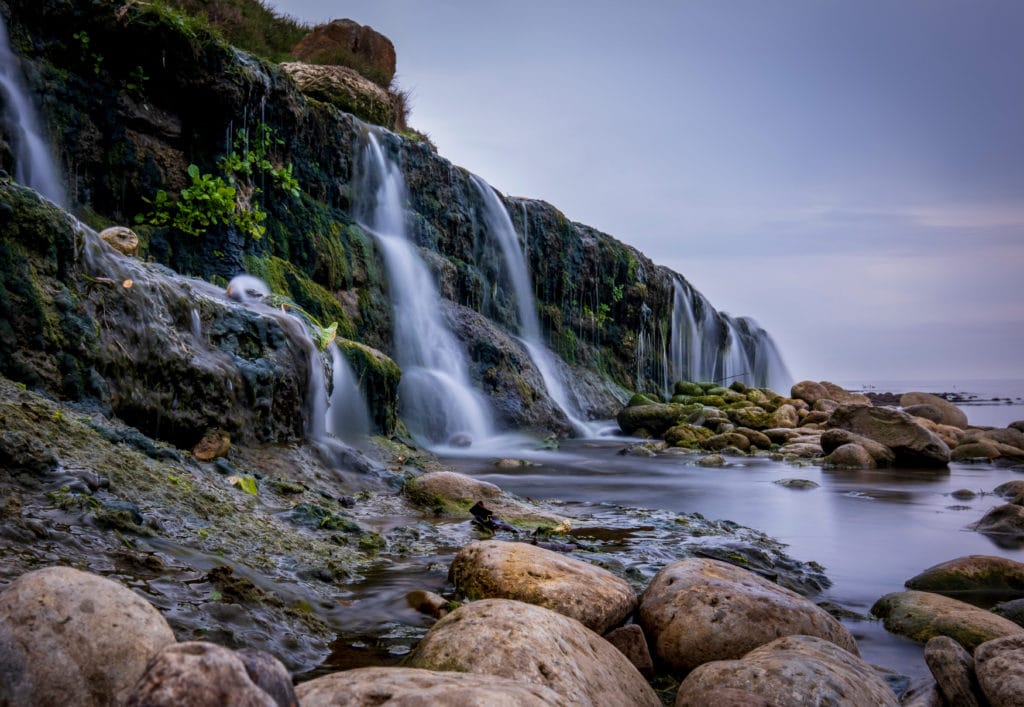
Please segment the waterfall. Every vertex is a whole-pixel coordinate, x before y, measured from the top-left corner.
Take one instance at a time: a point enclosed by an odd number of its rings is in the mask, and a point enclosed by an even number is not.
[[[405,220],[406,189],[403,176],[397,166],[385,157],[376,133],[369,130],[362,155],[360,189],[360,224],[374,236],[384,256],[392,304],[395,358],[402,370],[399,393],[404,421],[414,436],[429,445],[447,444],[461,447],[492,436],[491,415],[485,399],[472,387],[466,359],[458,342],[444,319],[441,299],[431,273],[415,245],[408,238]]]
[[[765,386],[784,391],[792,384],[792,380],[773,341],[765,331],[749,318],[735,318],[717,312],[704,297],[687,283],[676,278],[674,282],[673,310],[668,351],[669,366],[674,380],[713,381],[726,385],[736,380],[755,386]]]
[[[328,348],[332,361],[332,388],[328,410],[327,431],[338,438],[351,443],[357,442],[369,436],[371,426],[369,411],[353,370],[349,362],[342,353],[336,342],[332,342]]]
[[[562,411],[578,436],[591,436],[596,432],[583,418],[577,407],[570,399],[560,377],[555,356],[545,345],[541,334],[526,257],[506,207],[489,184],[476,175],[471,175],[471,181],[483,200],[484,208],[484,221],[489,233],[497,239],[501,249],[506,272],[511,283],[516,304],[520,338],[542,378],[549,396]]]
[[[11,138],[16,181],[35,190],[58,206],[66,206],[64,188],[57,168],[42,131],[29,95],[23,84],[20,74],[20,62],[10,48],[6,27],[0,15],[0,104],[3,108],[2,121]]]

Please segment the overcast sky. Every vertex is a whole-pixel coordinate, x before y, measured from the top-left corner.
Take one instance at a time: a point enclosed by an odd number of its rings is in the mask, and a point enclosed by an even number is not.
[[[272,0],[271,6],[310,23],[346,16],[386,34],[397,47],[399,85],[413,92],[412,125],[430,134],[442,155],[480,175],[506,194],[547,199],[570,218],[602,229],[686,276],[723,312],[753,317],[773,335],[795,377],[849,381],[1024,377],[1024,3],[1017,0],[701,0],[665,2],[422,0]]]

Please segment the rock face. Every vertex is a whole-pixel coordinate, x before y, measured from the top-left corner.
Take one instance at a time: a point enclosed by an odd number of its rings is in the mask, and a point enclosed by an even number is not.
[[[933,421],[942,424],[949,425],[963,429],[968,428],[968,420],[966,414],[954,404],[939,396],[921,392],[910,392],[902,395],[900,399],[900,406],[904,408],[921,405],[926,405],[932,407],[940,413],[940,418]]]
[[[758,696],[766,705],[882,705],[895,707],[899,702],[893,692],[869,665],[856,656],[828,641],[816,637],[799,635],[778,638],[744,655],[741,659],[709,662],[696,668],[680,685],[675,703],[676,707],[721,704],[717,701],[710,701],[708,696],[722,690],[732,690]]]
[[[906,591],[885,595],[876,602],[871,611],[875,615],[884,619],[885,628],[892,632],[924,643],[935,636],[948,636],[970,651],[982,643],[1005,636],[1024,633],[1024,628],[988,611],[942,595],[919,591]]]
[[[300,62],[286,62],[280,65],[295,82],[302,93],[360,117],[372,123],[391,127],[395,122],[396,116],[394,102],[390,94],[378,85],[362,76],[357,70],[344,66],[333,66],[319,65]]]
[[[1016,635],[990,641],[978,646],[974,655],[975,667],[977,678],[986,697],[994,707],[1018,707],[1024,704],[1024,635]]]
[[[833,412],[829,423],[830,427],[843,429],[868,438],[889,448],[895,456],[895,463],[900,466],[931,468],[944,467],[950,459],[950,451],[947,445],[934,434],[915,422],[909,415],[898,410],[857,405],[842,405]]]
[[[472,673],[509,678],[548,687],[573,704],[593,706],[620,704],[659,706],[660,702],[655,693],[632,664],[613,646],[575,620],[544,608],[509,600],[496,599],[473,602],[458,609],[434,625],[417,647],[408,662],[411,667]]]
[[[215,644],[203,642],[188,642],[167,646],[150,661],[145,673],[132,690],[126,701],[126,707],[174,707],[180,705],[202,705],[229,704],[247,707],[277,707],[278,703],[251,680],[242,660],[231,650]]]
[[[971,555],[944,562],[929,568],[905,582],[910,589],[946,594],[977,593],[1024,595],[1024,563],[997,556]]]
[[[669,565],[659,572],[641,597],[638,620],[648,636],[656,657],[678,671],[687,671],[709,661],[734,659],[782,635],[810,634],[831,641],[855,655],[859,655],[854,638],[837,620],[808,600],[753,573],[716,560],[702,559],[685,559]]]
[[[471,673],[402,668],[369,667],[334,673],[297,685],[296,691],[303,707],[368,707],[385,704],[397,707],[425,707],[429,705],[457,705],[467,707],[519,707],[544,707],[548,705],[568,705],[570,700],[546,687],[521,681]]]
[[[51,567],[23,575],[10,584],[0,596],[0,704],[21,705],[107,705],[123,699],[143,673],[150,658],[175,639],[170,627],[155,608],[128,589],[112,581],[67,567]]]
[[[975,676],[974,661],[971,655],[957,642],[947,636],[936,636],[928,641],[925,647],[925,660],[947,704],[968,707],[977,707],[980,703],[978,699],[979,690]]]
[[[392,42],[369,26],[361,25],[349,19],[336,19],[328,23],[315,27],[292,48],[292,54],[301,61],[313,64],[340,64],[353,68],[379,85],[387,88],[393,79],[396,68],[396,54]]]
[[[602,568],[556,552],[524,543],[490,540],[473,543],[459,551],[450,566],[449,580],[470,599],[497,598],[512,599],[544,607],[576,619],[595,632],[602,634],[623,622],[635,609],[637,602],[636,594],[626,582]]]

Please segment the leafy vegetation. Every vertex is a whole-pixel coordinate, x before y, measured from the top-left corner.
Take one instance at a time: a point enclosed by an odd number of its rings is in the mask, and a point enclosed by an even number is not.
[[[260,0],[169,0],[189,14],[203,19],[229,43],[251,53],[276,62],[290,59],[290,48],[310,30],[308,26],[289,16],[280,14],[269,8]]]

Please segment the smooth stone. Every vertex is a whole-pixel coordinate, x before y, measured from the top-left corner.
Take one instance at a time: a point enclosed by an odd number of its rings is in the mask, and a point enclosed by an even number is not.
[[[949,447],[933,433],[918,424],[906,413],[890,408],[855,405],[842,405],[833,413],[829,423],[831,427],[843,429],[869,438],[891,449],[895,456],[895,463],[899,466],[922,467],[926,468],[945,467],[951,457]]]
[[[993,707],[1024,707],[1024,635],[1015,635],[990,641],[979,646],[974,654],[976,676],[983,692]]]
[[[989,511],[973,526],[974,530],[982,533],[994,535],[1005,535],[1017,538],[1024,536],[1024,506],[1012,504],[1001,505]]]
[[[773,445],[772,440],[766,435],[759,431],[744,427],[738,427],[733,431],[744,436],[749,440],[751,446],[761,449],[770,449]]]
[[[689,447],[698,446],[705,440],[713,435],[712,431],[702,426],[695,426],[687,423],[683,423],[672,427],[665,432],[664,437],[664,441],[671,446],[685,446]]]
[[[849,443],[841,445],[832,451],[823,461],[828,468],[845,469],[870,469],[876,467],[876,462],[868,450],[858,443]]]
[[[938,564],[927,569],[906,581],[905,586],[910,589],[946,594],[969,593],[991,593],[1024,595],[1024,564],[1004,557],[983,555],[969,555]]]
[[[616,420],[624,434],[631,434],[639,430],[646,430],[651,436],[660,437],[668,430],[683,421],[690,409],[688,406],[672,403],[657,403],[623,408],[618,414]]]
[[[779,448],[778,452],[786,457],[805,459],[813,459],[821,456],[822,452],[820,445],[808,442],[792,442],[786,444]]]
[[[573,618],[597,633],[603,633],[620,624],[633,612],[637,604],[636,594],[628,583],[607,570],[579,559],[526,543],[486,540],[470,544],[459,551],[450,565],[449,579],[458,590],[472,600],[494,598],[511,599],[544,607]]]
[[[936,681],[931,676],[915,679],[900,697],[901,707],[948,707]]]
[[[818,636],[833,642],[855,655],[859,655],[854,638],[836,619],[807,599],[749,571],[717,560],[698,558],[689,558],[669,564],[659,572],[641,597],[637,620],[649,638],[656,657],[675,671],[687,671],[709,661],[739,658],[749,651],[780,636],[801,634]]]
[[[787,478],[774,481],[773,483],[790,489],[807,490],[817,488],[821,485],[811,480],[792,478]]]
[[[378,705],[388,705],[392,707],[429,707],[433,705],[451,705],[461,707],[544,707],[548,705],[565,706],[571,702],[547,687],[519,680],[500,678],[491,675],[397,667],[367,667],[333,673],[299,684],[295,689],[303,707],[374,707]]]
[[[714,686],[704,690],[697,690],[685,692],[678,692],[673,706],[677,707],[778,707],[762,696],[742,689]]]
[[[982,432],[982,438],[1001,444],[1024,450],[1024,432],[1013,428],[1008,427],[999,429],[986,430]]]
[[[771,705],[875,705],[895,707],[899,704],[895,694],[873,668],[857,656],[824,639],[803,635],[794,635],[776,639],[751,651],[739,659],[708,662],[694,669],[680,685],[674,705],[718,705],[705,697],[725,688],[753,695]]]
[[[655,692],[625,656],[607,641],[575,620],[545,608],[507,599],[485,599],[462,606],[434,625],[421,641],[407,662],[409,667],[464,672],[516,679],[550,688],[572,704],[597,707],[608,705],[647,705],[659,707],[661,703]]]
[[[9,584],[0,595],[0,704],[103,705],[121,702],[145,671],[147,663],[162,647],[175,642],[174,634],[162,615],[149,603],[119,583],[68,567],[49,567],[24,574]]]
[[[712,454],[701,458],[697,462],[698,465],[705,467],[713,468],[724,467],[726,464],[726,460],[722,455],[716,454]]]
[[[278,703],[252,681],[241,658],[228,648],[205,642],[187,642],[167,646],[150,661],[143,676],[131,691],[125,703],[126,707],[176,707],[180,705],[238,705],[242,707],[277,707]]]
[[[998,603],[992,609],[993,613],[1008,619],[1019,625],[1024,626],[1024,598]]]
[[[951,460],[956,461],[965,461],[978,459],[983,460],[989,460],[998,458],[1000,453],[995,444],[985,441],[962,443],[951,450]]]
[[[406,601],[409,606],[420,613],[439,619],[442,618],[449,613],[448,606],[448,601],[443,597],[433,592],[422,590],[415,590],[406,594]]]
[[[139,251],[139,237],[132,229],[121,226],[113,226],[103,230],[98,234],[100,239],[112,248],[125,255],[132,256],[137,256]]]
[[[605,639],[619,650],[623,655],[627,657],[630,661],[645,678],[650,679],[654,674],[654,666],[643,629],[637,624],[629,624],[616,628],[604,635]]]
[[[910,590],[887,594],[878,600],[871,609],[874,615],[884,619],[884,626],[888,631],[923,643],[938,635],[948,636],[970,651],[982,643],[1000,637],[1024,632],[1023,628],[1006,619],[967,603],[935,593]]]
[[[900,399],[900,406],[905,408],[922,405],[930,406],[939,413],[939,419],[933,420],[938,423],[949,425],[963,429],[968,427],[967,415],[958,407],[944,398],[932,394],[920,392],[909,392],[902,395]]]
[[[533,506],[505,493],[496,485],[454,472],[441,471],[425,473],[408,481],[403,489],[406,496],[414,503],[422,507],[456,516],[468,516],[470,507],[478,501],[484,502],[487,507],[505,521],[525,525],[550,524],[557,525],[566,523],[567,519],[540,510]]]
[[[220,430],[212,430],[205,433],[198,443],[192,448],[191,453],[196,460],[206,462],[226,456],[230,449],[231,445],[230,437],[227,432]]]
[[[795,428],[799,426],[800,422],[800,418],[796,407],[790,404],[783,404],[772,414],[770,428]]]
[[[731,447],[736,448],[744,452],[750,449],[751,443],[747,437],[741,434],[734,432],[728,432],[715,435],[705,440],[701,443],[701,447],[713,451],[721,451]]]
[[[1002,497],[1011,503],[1018,505],[1024,505],[1024,480],[1016,480],[1002,483],[994,489],[993,493]]]
[[[254,684],[268,694],[279,707],[298,707],[298,701],[290,674],[283,664],[275,657],[267,652],[250,648],[244,648],[235,651],[235,655],[241,660],[245,667],[247,674]]]
[[[807,380],[796,383],[792,386],[790,397],[803,400],[813,406],[820,400],[829,398],[829,391],[820,383],[814,381]]]
[[[936,406],[924,403],[907,406],[902,406],[903,411],[914,417],[928,420],[935,423],[942,423],[945,419],[941,410]]]
[[[974,672],[974,661],[971,655],[956,641],[946,636],[937,636],[930,639],[925,646],[924,658],[947,704],[965,707],[979,707],[980,703],[977,697],[979,690]]]
[[[821,385],[826,389],[828,399],[835,401],[841,404],[865,405],[869,406],[872,405],[870,398],[866,394],[850,392],[840,386],[828,381],[821,381]]]

